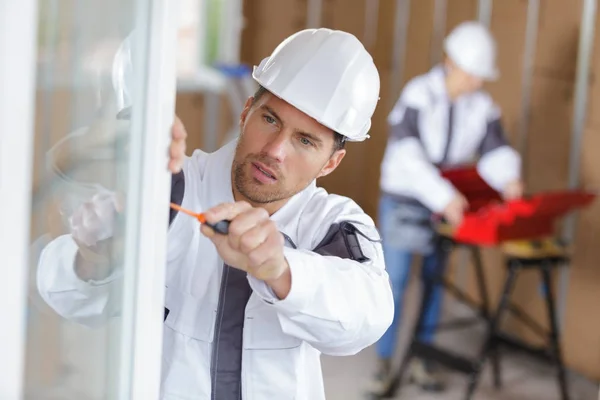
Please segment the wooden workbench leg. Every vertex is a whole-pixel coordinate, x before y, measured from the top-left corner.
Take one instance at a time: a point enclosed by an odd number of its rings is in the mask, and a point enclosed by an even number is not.
[[[440,251],[440,258],[435,271],[430,275],[425,274],[423,278],[423,288],[420,307],[418,315],[418,319],[413,329],[411,339],[405,354],[402,359],[400,367],[387,389],[381,395],[377,396],[378,399],[385,398],[391,398],[395,396],[409,367],[410,362],[416,355],[414,349],[419,345],[421,336],[427,326],[425,326],[425,315],[433,296],[436,286],[442,284],[445,267],[449,257],[448,257],[454,246],[451,241],[439,237],[440,242],[436,251]]]
[[[509,261],[508,270],[508,275],[504,287],[501,298],[496,311],[491,317],[491,321],[489,325],[486,341],[480,354],[474,373],[470,375],[469,385],[467,390],[465,399],[470,400],[475,392],[483,367],[489,355],[495,351],[498,345],[497,337],[501,320],[503,314],[508,308],[510,296],[514,288],[520,267],[519,265]]]
[[[481,317],[485,320],[488,325],[488,329],[491,330],[492,319],[490,316],[490,303],[485,276],[480,247],[472,247],[472,258],[474,265],[476,274],[479,293],[481,301],[481,307],[480,311]],[[501,385],[500,353],[495,341],[491,344],[489,353],[491,358],[494,385],[496,389],[500,389]]]
[[[558,370],[558,380],[562,397],[562,400],[568,400],[569,398],[567,381],[565,367],[563,363],[558,325],[556,315],[551,274],[551,265],[546,264],[540,269],[544,286],[548,316],[550,324],[550,346],[553,354],[555,363]]]
[[[413,329],[411,338],[405,354],[402,359],[400,366],[389,386],[378,398],[391,398],[395,396],[402,383],[404,377],[408,369],[411,360],[415,357],[414,350],[415,347],[420,340],[421,335],[424,330],[425,314],[431,301],[435,285],[438,281],[435,276],[426,276],[423,280],[423,289],[419,311],[418,315],[418,319]]]

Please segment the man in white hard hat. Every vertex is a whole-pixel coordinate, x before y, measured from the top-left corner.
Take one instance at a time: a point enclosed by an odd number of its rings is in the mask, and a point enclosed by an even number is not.
[[[285,399],[308,400],[325,399],[319,355],[352,355],[377,341],[389,326],[393,316],[393,299],[377,231],[372,220],[351,199],[329,194],[315,185],[315,180],[334,171],[345,155],[344,142],[366,140],[379,94],[379,76],[371,57],[355,36],[339,31],[321,29],[300,31],[286,39],[252,73],[261,88],[248,100],[240,118],[240,138],[211,154],[196,150],[191,157],[185,158],[181,172],[173,175],[171,201],[191,210],[204,211],[209,224],[229,219],[229,234],[223,235],[181,213],[171,215],[168,240],[162,383],[161,399]],[[61,316],[90,325],[103,322],[117,312],[109,294],[121,280],[120,272],[99,264],[95,255],[108,239],[116,207],[110,196],[98,196],[78,210],[72,218],[72,233],[58,238],[46,247],[39,264],[38,283],[42,296]],[[183,153],[184,128],[178,121],[173,130],[172,162],[176,164]]]
[[[379,211],[379,227],[382,233],[387,269],[392,282],[396,310],[393,323],[377,345],[380,364],[374,382],[374,391],[384,390],[389,381],[390,361],[394,354],[401,317],[403,295],[408,282],[414,253],[422,255],[422,275],[427,276],[443,262],[431,221],[432,214],[442,215],[450,224],[459,225],[468,202],[451,184],[440,175],[440,169],[469,163],[479,157],[477,167],[481,176],[507,200],[521,196],[523,189],[520,176],[520,155],[508,145],[503,131],[499,109],[482,87],[484,81],[497,79],[496,58],[496,46],[493,36],[483,24],[468,21],[459,25],[449,34],[444,43],[446,58],[444,64],[435,66],[431,71],[408,82],[388,118],[390,129],[389,139],[381,167],[380,187],[382,192]],[[443,384],[431,371],[430,364],[417,360],[411,367],[411,378],[427,390],[443,390]],[[426,326],[434,326],[439,320],[443,293],[442,288],[438,287],[426,312]],[[421,340],[432,341],[434,332],[427,332]]]

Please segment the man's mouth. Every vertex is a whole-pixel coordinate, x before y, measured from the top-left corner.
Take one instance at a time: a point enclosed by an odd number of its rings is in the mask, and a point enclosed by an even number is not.
[[[273,180],[276,180],[277,178],[274,173],[265,166],[260,163],[253,162],[252,165],[259,171],[267,177]]]

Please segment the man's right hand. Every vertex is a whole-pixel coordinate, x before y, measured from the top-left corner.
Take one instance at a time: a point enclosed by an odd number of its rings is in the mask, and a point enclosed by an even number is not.
[[[123,211],[122,203],[117,197],[116,192],[104,191],[97,194],[91,199],[82,204],[69,219],[70,231],[74,240],[79,248],[77,259],[77,271],[81,278],[91,279],[90,275],[97,266],[109,264],[110,253],[115,251],[112,240],[116,214]],[[175,173],[180,172],[185,158],[187,133],[183,124],[179,118],[175,115],[171,133],[171,140],[169,148],[169,159],[168,168],[170,172]],[[94,274],[93,278],[99,278]]]
[[[78,247],[78,252],[75,265],[75,271],[79,278],[86,281],[91,279],[100,280],[108,276],[111,270],[110,260],[112,252],[115,251],[113,244],[113,235],[116,216],[122,209],[116,194],[108,191],[104,191],[97,194],[77,208],[69,220],[69,226],[72,237]]]
[[[463,218],[464,212],[468,207],[468,203],[465,197],[461,194],[457,193],[451,201],[446,207],[443,212],[443,215],[447,222],[453,226],[457,226],[461,224]]]
[[[122,209],[119,204],[115,192],[104,191],[97,194],[77,208],[73,214],[69,219],[70,231],[74,240],[81,246],[89,248],[93,248],[97,246],[99,242],[109,239],[113,236],[114,226],[114,222],[117,212]]]

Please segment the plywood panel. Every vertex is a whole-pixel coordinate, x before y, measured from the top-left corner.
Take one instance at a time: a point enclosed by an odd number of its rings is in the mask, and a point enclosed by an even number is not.
[[[364,41],[365,25],[365,16],[368,5],[368,0],[327,0],[323,2],[322,25],[324,27],[341,30],[354,34],[359,40]]]
[[[577,370],[595,379],[600,379],[600,320],[594,317],[600,300],[600,269],[597,264],[600,257],[600,248],[598,244],[600,237],[600,201],[596,200],[592,207],[580,213],[577,219],[576,237],[571,266],[570,281],[568,294],[564,343],[564,349],[567,362]],[[583,149],[581,157],[581,172],[582,186],[589,188],[600,188],[600,160],[596,152],[600,147],[600,130],[590,129],[585,132]]]
[[[244,3],[245,27],[242,34],[242,62],[257,66],[263,58],[268,56],[283,39],[300,30],[306,28],[307,18],[307,0],[246,0]]]
[[[532,105],[531,121],[528,138],[528,152],[526,156],[527,170],[526,182],[528,191],[533,192],[567,188],[568,178],[568,166],[571,131],[574,87],[572,82],[545,77],[535,76],[533,82]]]
[[[405,63],[405,81],[427,72],[431,67],[430,50],[433,37],[435,0],[420,0],[418,1],[411,1],[410,10],[410,17],[408,31],[408,39]]]
[[[522,107],[521,94],[523,59],[525,48],[525,42],[527,19],[527,2],[520,0],[493,1],[493,11],[491,21],[491,29],[498,45],[498,66],[501,75],[499,81],[487,83],[485,87],[502,110],[502,120],[509,139],[513,145],[517,143],[518,130]]]
[[[540,2],[540,15],[538,37],[538,46],[535,64],[536,74],[557,79],[573,81],[575,76],[580,22],[583,0],[545,0]]]
[[[176,114],[181,120],[186,129],[188,135],[187,144],[187,154],[190,156],[194,149],[199,149],[203,147],[204,140],[203,133],[204,110],[203,103],[204,103],[203,96],[199,93],[187,93],[178,93],[176,97]]]
[[[469,20],[476,20],[477,18],[478,0],[447,0],[447,4],[446,33],[448,33],[455,27],[462,22]]]
[[[389,33],[394,31],[395,1],[381,1],[380,5],[377,38],[373,54],[380,76],[381,86],[379,103],[372,119],[371,138],[365,142],[367,150],[365,172],[362,178],[362,183],[365,193],[365,202],[364,209],[372,216],[376,218],[379,195],[379,183],[380,165],[387,140],[387,116],[395,100],[391,95],[391,84],[393,71],[390,70],[393,41],[393,35]]]
[[[176,101],[176,113],[183,123],[188,134],[187,145],[187,152],[190,156],[195,149],[201,149],[205,148],[205,139],[204,125],[206,118],[204,106],[205,98],[203,93],[199,92],[182,91],[177,94]],[[217,130],[219,147],[226,143],[226,135],[229,129],[233,128],[236,121],[233,118],[232,111],[225,95],[220,97],[219,113],[217,123]]]

